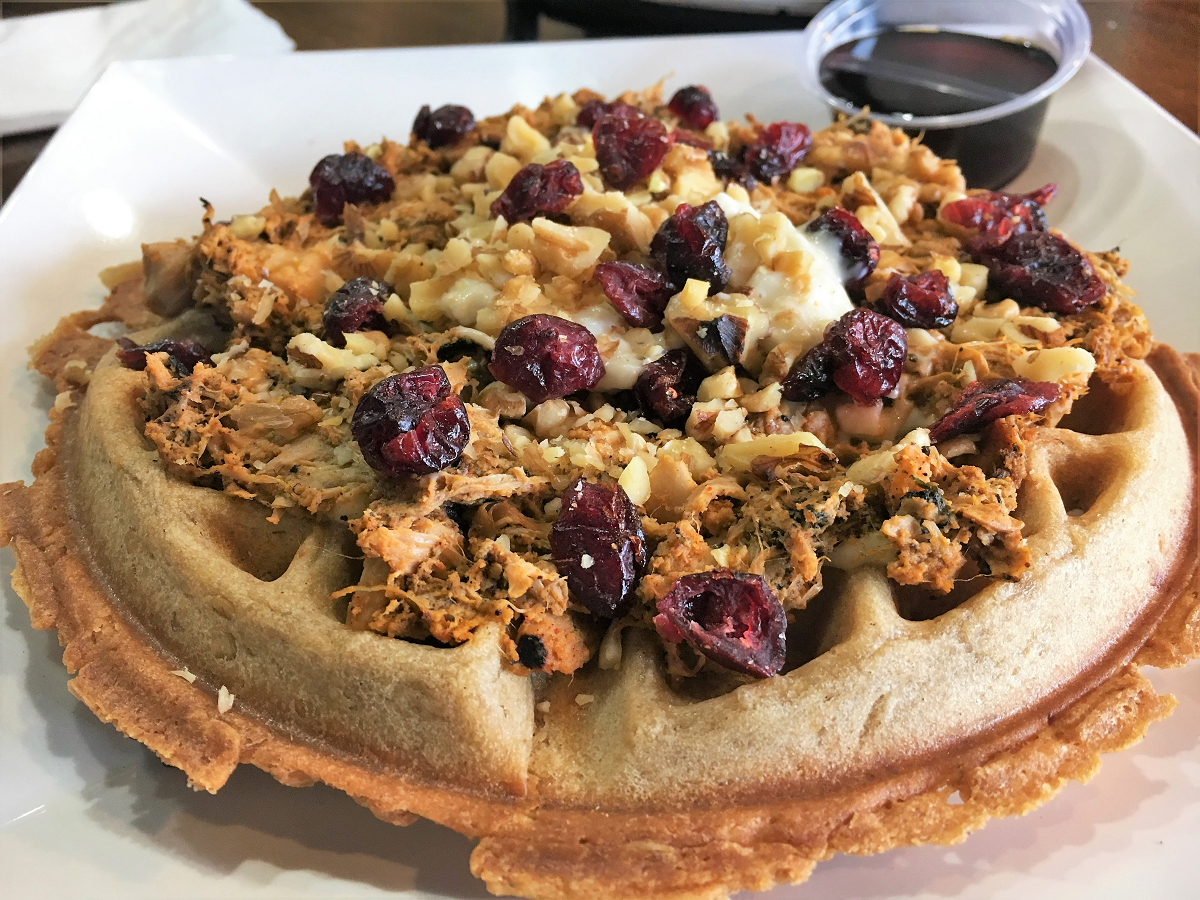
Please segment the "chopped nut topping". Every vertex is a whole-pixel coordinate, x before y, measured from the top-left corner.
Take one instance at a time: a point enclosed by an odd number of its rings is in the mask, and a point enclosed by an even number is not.
[[[760,184],[738,154],[754,146],[759,172],[770,134],[801,133],[798,125],[711,121],[700,134],[682,131],[643,159],[633,137],[667,135],[679,122],[653,91],[609,105],[590,94],[561,95],[428,141],[374,143],[342,164],[377,180],[340,203],[324,184],[321,222],[307,195],[216,223],[210,212],[194,244],[148,245],[146,260],[104,273],[115,295],[144,274],[153,307],[174,315],[193,303],[223,324],[229,337],[189,371],[163,353],[145,353],[145,431],[171,475],[268,506],[274,522],[289,509],[347,525],[366,559],[359,584],[345,586],[348,626],[413,640],[460,644],[487,622],[500,626],[502,648],[516,672],[574,672],[596,653],[605,670],[620,666],[622,629],[645,627],[680,577],[720,568],[759,577],[755,590],[795,611],[820,589],[822,567],[883,566],[896,582],[947,591],[968,574],[1019,579],[1030,559],[1015,511],[1029,429],[1058,420],[1096,379],[1119,383],[1149,347],[1149,331],[1120,276],[1119,258],[1070,250],[1075,267],[1103,281],[1103,297],[1070,315],[1029,304],[1035,297],[946,205],[970,199],[957,166],[883,125],[842,122],[814,133],[808,150]],[[610,624],[570,588],[563,567],[602,586],[621,543],[614,538],[556,566],[550,543],[568,486],[578,481],[593,495],[622,497],[620,521],[646,563],[624,566],[620,609]],[[1000,419],[979,433],[948,430],[931,446],[929,434],[971,385],[1022,380],[1043,384],[1040,411]],[[367,441],[372,469],[350,426],[384,385],[416,384],[435,374],[455,422],[418,424],[385,420]],[[538,207],[495,205],[525,166],[509,197],[537,172],[569,172],[571,189]],[[937,285],[944,315],[899,322],[887,284]],[[68,415],[99,360],[62,361],[55,415]],[[884,355],[866,336],[829,350],[849,319],[891,336]],[[369,310],[338,306],[365,284],[373,285]],[[669,670],[681,675],[698,669],[676,649],[668,650]],[[604,119],[601,161],[584,117]],[[587,513],[568,506],[571,529],[592,529]],[[228,713],[235,698],[222,686],[217,709]],[[1047,234],[1036,247],[1071,246]]]

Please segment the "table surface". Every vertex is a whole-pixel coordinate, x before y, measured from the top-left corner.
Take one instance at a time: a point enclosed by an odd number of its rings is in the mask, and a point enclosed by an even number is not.
[[[505,38],[506,0],[326,0],[322,2],[273,1],[253,4],[277,20],[301,50],[499,42]],[[1195,132],[1200,124],[1200,0],[1083,0],[1092,22],[1094,52]],[[54,132],[50,130],[0,138],[0,204],[8,196]],[[96,4],[64,2],[0,2],[0,18]],[[538,40],[561,40],[587,36],[581,29],[541,17],[536,26]]]

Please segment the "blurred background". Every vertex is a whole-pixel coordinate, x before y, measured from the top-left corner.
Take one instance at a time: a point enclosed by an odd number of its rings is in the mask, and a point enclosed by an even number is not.
[[[824,0],[435,0],[265,0],[251,4],[278,26],[259,16],[261,23],[288,37],[298,50],[316,50],[573,39],[627,35],[801,29]],[[1093,52],[1136,85],[1193,131],[1197,131],[1200,100],[1200,0],[1082,0],[1093,28]],[[7,197],[52,135],[53,128],[39,127],[0,137],[0,203]],[[0,73],[0,95],[15,88],[3,82],[6,29],[18,24],[9,19],[106,4],[69,2],[0,2]],[[24,72],[24,78],[38,78],[41,74]]]

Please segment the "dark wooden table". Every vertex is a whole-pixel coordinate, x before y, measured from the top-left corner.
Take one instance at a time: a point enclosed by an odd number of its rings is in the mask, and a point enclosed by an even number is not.
[[[506,0],[297,0],[269,0],[253,4],[277,20],[301,50],[495,42],[516,36],[553,40],[586,36],[582,29],[543,17],[526,18],[518,35],[506,30]],[[1200,0],[1082,0],[1092,21],[1094,52],[1195,132],[1200,123]],[[0,138],[0,202],[7,197],[54,132],[46,131]],[[25,2],[0,2],[0,18],[96,4],[92,3]],[[531,0],[508,0],[528,13]]]

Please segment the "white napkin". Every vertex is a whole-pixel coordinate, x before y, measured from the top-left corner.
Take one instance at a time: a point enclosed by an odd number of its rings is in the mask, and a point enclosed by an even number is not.
[[[0,135],[60,125],[110,61],[221,54],[238,55],[270,55],[291,52],[295,46],[276,22],[243,0],[137,0],[115,4],[0,20]]]

